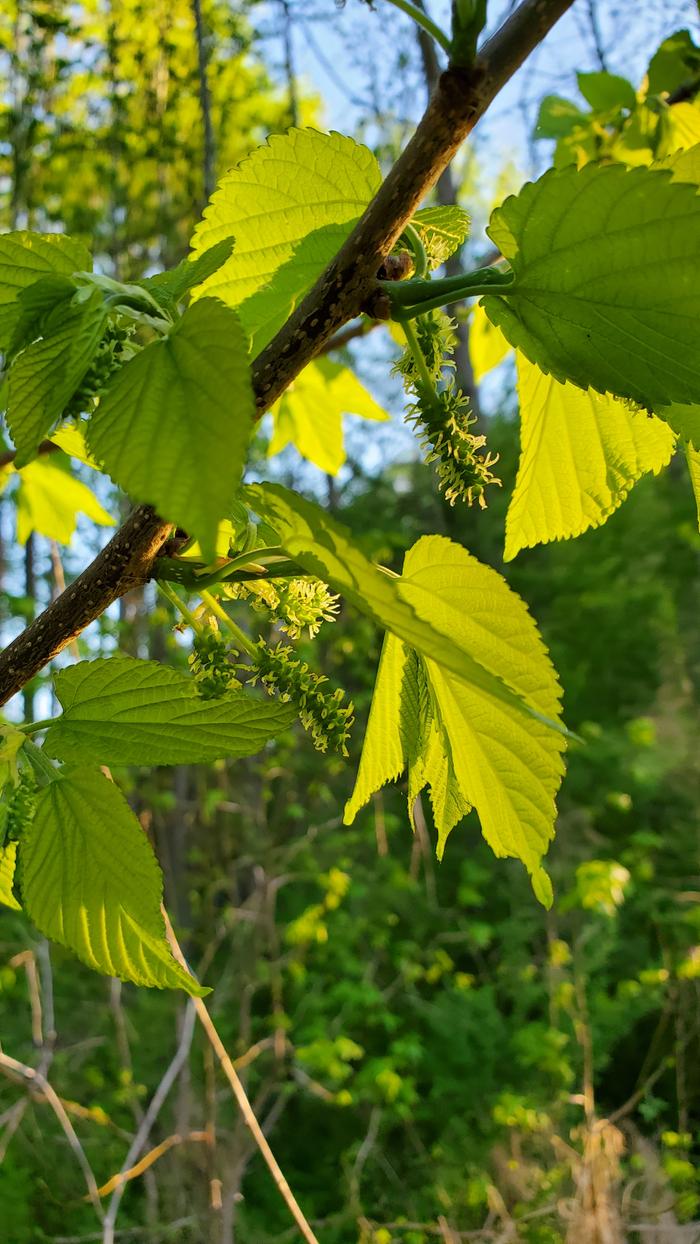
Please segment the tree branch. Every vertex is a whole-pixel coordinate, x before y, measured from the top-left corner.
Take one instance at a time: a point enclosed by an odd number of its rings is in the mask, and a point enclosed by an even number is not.
[[[150,507],[140,506],[133,510],[118,532],[87,569],[14,640],[0,654],[0,704],[4,704],[111,604],[128,591],[147,582],[151,575],[154,560],[171,534],[173,527],[158,517]]]
[[[474,65],[468,68],[449,67],[440,77],[426,111],[410,141],[343,247],[283,328],[252,364],[257,414],[262,415],[339,329],[359,314],[375,290],[377,272],[408,221],[498,93],[574,0],[523,0],[497,33],[484,44]],[[50,605],[0,656],[0,705],[5,703],[109,605],[132,588],[146,582],[171,529],[149,506],[139,506],[105,549],[61,597]]]

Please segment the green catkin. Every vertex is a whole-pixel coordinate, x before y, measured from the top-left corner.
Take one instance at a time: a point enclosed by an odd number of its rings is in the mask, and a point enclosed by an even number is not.
[[[253,608],[265,615],[270,622],[275,622],[293,639],[298,639],[306,631],[311,639],[317,635],[324,621],[334,621],[338,611],[338,597],[331,593],[327,585],[319,579],[310,576],[288,580],[264,580],[225,585],[226,593],[231,598],[248,599]]]
[[[97,399],[103,394],[111,377],[131,355],[130,340],[136,330],[133,324],[121,324],[110,321],[100,342],[93,360],[80,385],[71,399],[62,416],[65,419],[91,413],[95,407]]]
[[[501,483],[491,470],[498,460],[498,455],[485,451],[486,437],[472,432],[476,419],[470,409],[469,399],[459,388],[451,376],[445,377],[445,371],[454,368],[452,354],[455,340],[454,323],[445,313],[439,311],[416,317],[414,330],[429,373],[435,382],[435,389],[428,389],[418,373],[416,362],[410,349],[405,350],[394,370],[402,376],[405,389],[416,398],[409,407],[406,418],[415,428],[426,455],[426,462],[436,465],[440,487],[451,506],[459,499],[471,505],[477,502],[484,509],[486,505],[485,491],[488,485]]]
[[[256,675],[269,692],[276,692],[282,700],[291,702],[296,706],[301,723],[311,736],[317,750],[324,752],[330,747],[343,755],[348,756],[347,744],[354,719],[354,704],[342,704],[346,694],[342,689],[326,690],[322,684],[329,684],[326,677],[311,670],[308,665],[296,656],[292,647],[280,643],[272,650],[261,640],[256,649],[255,665]]]
[[[0,846],[20,840],[26,827],[33,820],[37,796],[37,786],[35,778],[30,769],[22,768],[16,783],[11,789],[2,807],[2,815],[0,819]]]
[[[236,666],[232,660],[232,654],[225,640],[215,627],[209,625],[204,631],[196,636],[189,658],[190,670],[197,684],[197,691],[203,699],[213,699],[220,698],[230,691],[240,689],[241,683],[236,674]]]

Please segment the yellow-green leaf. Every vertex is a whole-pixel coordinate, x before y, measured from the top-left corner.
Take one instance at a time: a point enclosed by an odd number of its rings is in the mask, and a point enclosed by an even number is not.
[[[401,640],[393,638],[385,643],[355,790],[344,810],[348,824],[374,791],[409,768],[409,812],[418,790],[430,785],[441,856],[449,830],[472,805],[478,812],[484,836],[496,855],[521,858],[532,875],[538,898],[547,898],[540,862],[554,833],[555,799],[563,771],[563,737],[490,693],[484,687],[453,676],[445,666],[429,656],[416,654]],[[556,675],[528,608],[496,572],[444,537],[424,537],[407,553],[399,593],[421,613],[449,622],[456,644],[476,652],[485,666],[500,669],[504,678],[545,716],[556,719],[560,712],[560,691]]]
[[[560,384],[518,353],[518,386],[521,420],[521,456],[516,483],[506,519],[505,560],[510,560],[523,548],[578,535],[592,527],[601,526],[626,497],[636,481],[646,472],[658,473],[671,459],[676,438],[667,424],[612,397],[584,391],[571,384]]]
[[[69,544],[75,531],[78,513],[82,513],[101,526],[114,526],[114,520],[102,506],[89,488],[51,457],[41,457],[19,471],[20,482],[17,501],[17,540],[24,545],[33,530],[64,545]]]
[[[270,281],[276,271],[291,259],[297,245],[314,232],[328,226],[343,226],[328,255],[324,250],[309,266],[305,278],[307,288],[358,219],[380,185],[381,176],[377,161],[369,149],[336,132],[325,134],[312,129],[292,129],[286,134],[273,136],[221,180],[192,238],[193,253],[197,256],[231,234],[235,237],[235,252],[195,293],[215,295],[231,306],[238,306]]]
[[[478,383],[511,352],[512,348],[500,329],[490,321],[482,305],[477,303],[472,309],[469,321],[469,352],[475,381]]]
[[[21,889],[26,911],[41,933],[74,951],[92,969],[142,985],[181,989],[198,997],[206,993],[174,959],[167,944],[161,910],[163,877],[145,833],[118,788],[96,769],[65,769],[40,792],[33,821],[27,829],[21,845]]]
[[[0,848],[0,903],[14,910],[21,910],[21,905],[17,900],[13,892],[13,887],[17,855],[17,842],[10,842]]]
[[[306,367],[271,409],[274,426],[268,453],[273,456],[291,442],[301,455],[327,473],[335,475],[345,460],[343,429],[343,414],[352,414],[369,420],[384,421],[389,417],[350,369],[326,358],[321,358]]]
[[[694,448],[690,443],[684,446],[691,483],[695,499],[698,518],[698,528],[700,531],[700,452]]]

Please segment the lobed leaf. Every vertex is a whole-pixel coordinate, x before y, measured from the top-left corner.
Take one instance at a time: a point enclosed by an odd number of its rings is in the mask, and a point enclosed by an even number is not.
[[[101,526],[114,526],[114,520],[102,506],[88,486],[51,458],[43,457],[25,466],[19,473],[20,482],[17,497],[17,540],[22,545],[26,544],[29,535],[35,531],[63,545],[69,544],[75,531],[78,513],[82,513]]]
[[[274,455],[292,443],[301,455],[327,473],[335,476],[345,460],[343,429],[343,414],[353,414],[369,420],[384,421],[390,418],[350,369],[327,358],[320,358],[306,367],[270,410],[275,424],[267,453]]]
[[[441,857],[448,833],[473,805],[479,814],[483,833],[496,855],[521,858],[542,895],[546,890],[540,862],[554,833],[555,799],[563,771],[561,736],[466,679],[456,679],[432,657],[418,657],[400,640],[388,636],[382,654],[356,785],[344,813],[349,824],[376,789],[408,769],[409,816],[417,793],[429,786]],[[549,718],[558,718],[561,695],[556,675],[527,607],[494,570],[482,565],[465,550],[443,537],[423,537],[407,554],[400,583],[403,598],[418,602],[421,609],[450,614],[456,644],[479,649],[486,664],[499,666],[510,684]]]
[[[39,794],[34,817],[24,836],[21,848],[21,893],[28,915],[43,934],[69,948],[92,969],[146,986],[182,989],[195,997],[208,993],[173,958],[166,940],[161,910],[163,878],[145,833],[117,787],[97,770],[81,768],[59,773]]]
[[[200,699],[193,679],[157,662],[144,661],[120,654],[113,657],[80,662],[55,674],[55,692],[64,712],[48,729],[43,749],[48,756],[70,762],[94,761],[109,765],[167,765],[204,763],[227,757],[247,756],[261,749],[270,738],[290,725],[296,715],[293,706],[256,698],[242,691],[231,691],[221,700]]]
[[[540,705],[523,694],[519,683],[515,686],[510,682],[507,666],[503,668],[493,647],[483,644],[479,628],[464,627],[459,608],[454,608],[446,596],[438,600],[423,583],[410,584],[370,562],[356,545],[349,531],[326,514],[321,508],[277,484],[264,484],[245,487],[242,495],[252,508],[275,528],[285,551],[305,569],[329,584],[359,610],[422,654],[433,659],[448,671],[517,711],[540,721],[557,731],[564,731],[557,714],[553,717],[542,712]]]

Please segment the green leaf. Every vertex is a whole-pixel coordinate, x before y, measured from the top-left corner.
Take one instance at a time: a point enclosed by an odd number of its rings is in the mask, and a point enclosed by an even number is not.
[[[469,353],[476,383],[480,383],[484,376],[500,363],[511,352],[511,346],[500,330],[492,324],[481,304],[476,304],[470,313],[469,328]]]
[[[395,639],[384,646],[356,786],[344,814],[348,824],[376,789],[409,767],[409,815],[417,793],[429,785],[438,835],[438,853],[441,857],[448,832],[472,805],[478,811],[484,836],[497,856],[513,856],[522,860],[541,886],[540,861],[554,833],[555,801],[563,770],[563,738],[480,688],[453,677],[432,658],[415,658],[406,645]],[[444,608],[455,622],[455,641],[479,648],[487,664],[500,666],[508,680],[547,717],[556,718],[560,712],[558,682],[539,634],[524,604],[497,573],[442,536],[423,537],[406,556],[401,584],[405,598],[430,593],[436,614]]]
[[[236,308],[249,340],[251,357],[256,357],[282,326],[317,278],[339,250],[348,234],[349,228],[344,225],[327,225],[312,232],[295,246],[291,258],[272,275],[268,283],[253,293]]]
[[[17,539],[23,546],[31,533],[35,531],[63,545],[69,544],[75,531],[78,512],[82,513],[101,526],[114,526],[114,520],[98,501],[90,489],[53,458],[43,457],[31,463],[19,472],[20,483],[17,500]]]
[[[10,724],[1,724],[0,729],[0,791],[8,783],[15,783],[18,779],[18,766],[17,759],[20,749],[25,745],[27,735]],[[2,841],[2,834],[0,830],[0,841]]]
[[[571,101],[559,96],[550,95],[544,97],[541,102],[535,132],[535,136],[539,138],[560,138],[568,136],[574,129],[587,119],[586,114]]]
[[[204,299],[187,309],[168,336],[150,344],[119,370],[88,425],[88,447],[115,482],[140,501],[152,504],[163,515],[197,537],[207,556],[213,555],[218,523],[228,512],[241,476],[252,428],[254,405],[245,337],[235,314],[215,299]]]
[[[293,129],[284,135],[273,135],[268,142],[222,178],[194,234],[191,247],[197,256],[231,234],[237,239],[234,254],[197,292],[215,295],[235,307],[269,282],[274,273],[291,258],[296,246],[309,234],[326,226],[343,226],[335,236],[343,241],[379,187],[382,178],[375,156],[365,147],[337,133],[324,134],[312,129]],[[323,266],[312,276],[309,264],[306,279],[310,285]]]
[[[430,268],[438,267],[460,248],[469,235],[470,219],[467,211],[454,205],[428,207],[421,209],[413,216],[411,223],[419,235],[426,251]]]
[[[90,254],[81,242],[61,234],[44,234],[25,231],[14,231],[0,235],[0,349],[5,350],[9,343],[21,310],[17,303],[18,293],[41,278],[53,274],[69,276],[77,271],[90,270],[92,266]]]
[[[320,358],[305,368],[270,410],[274,421],[274,429],[268,451],[269,455],[278,453],[291,442],[301,455],[327,473],[335,476],[345,460],[342,414],[353,414],[369,420],[386,421],[389,417],[350,369],[327,358]]]
[[[622,108],[633,110],[637,103],[636,93],[631,83],[623,77],[606,72],[577,73],[577,79],[580,92],[595,111],[604,112]]]
[[[700,449],[700,405],[690,405],[674,404],[667,407],[660,407],[657,411],[659,418],[664,420],[679,437]]]
[[[684,29],[673,34],[663,41],[651,60],[648,69],[648,94],[653,95],[673,92],[700,72],[700,50],[695,44],[688,30]]]
[[[696,331],[700,310],[700,202],[692,186],[672,182],[666,171],[592,164],[580,169],[552,170],[508,200],[492,215],[489,234],[512,265],[516,280],[501,296],[483,299],[488,316],[531,361],[560,380],[629,398],[650,409],[672,402],[700,402],[700,334]]]
[[[14,910],[21,910],[21,905],[17,900],[13,892],[17,855],[17,842],[10,842],[0,848],[0,903]]]
[[[293,706],[254,697],[244,691],[232,691],[222,700],[204,700],[198,696],[194,680],[157,662],[139,660],[122,655],[80,662],[55,674],[55,691],[64,713],[48,729],[43,750],[50,756],[70,763],[92,760],[109,765],[166,765],[204,763],[227,757],[247,756],[260,750],[270,738],[288,727],[296,715]]]
[[[213,276],[232,254],[235,240],[231,236],[223,239],[197,257],[189,256],[172,269],[141,280],[137,284],[147,290],[168,313],[173,313],[179,303],[191,289]]]
[[[15,464],[19,468],[31,460],[41,442],[60,418],[90,366],[106,325],[107,313],[100,291],[94,290],[85,298],[77,298],[66,308],[59,325],[51,334],[32,342],[15,357],[9,369],[6,420],[17,450]]]
[[[634,411],[624,401],[556,382],[518,354],[518,385],[521,425],[521,454],[516,483],[506,519],[505,561],[511,560],[522,548],[579,535],[590,528],[599,527],[624,500],[636,481],[649,470],[657,473],[670,461],[676,440],[668,425],[640,410]]]
[[[319,507],[278,484],[250,485],[243,489],[243,499],[278,531],[282,548],[310,573],[328,583],[359,610],[422,654],[431,657],[448,671],[513,709],[539,721],[543,720],[538,704],[509,682],[507,669],[502,669],[492,648],[483,645],[479,626],[463,627],[464,620],[445,597],[437,601],[428,585],[411,584],[410,593],[404,580],[372,564],[355,544],[348,529],[336,522]],[[557,719],[548,716],[546,724],[559,732],[565,730]]]
[[[97,770],[77,769],[61,773],[39,793],[34,820],[24,836],[21,849],[21,894],[28,914],[41,933],[69,948],[92,969],[142,985],[163,988],[179,988],[196,997],[207,993],[173,958],[165,938],[164,924],[160,909],[162,898],[162,876],[146,835],[118,788]]]
[[[78,287],[75,281],[66,276],[52,275],[40,279],[19,292],[17,299],[17,316],[12,335],[6,351],[7,358],[11,359],[21,349],[42,334],[43,323],[59,304],[67,304],[74,296]]]
[[[700,532],[700,452],[693,447],[690,443],[684,446],[691,483],[696,504],[698,519],[698,529]]]
[[[681,102],[665,110],[661,116],[656,154],[659,159],[681,150],[685,151],[700,143],[700,103],[696,102]]]

